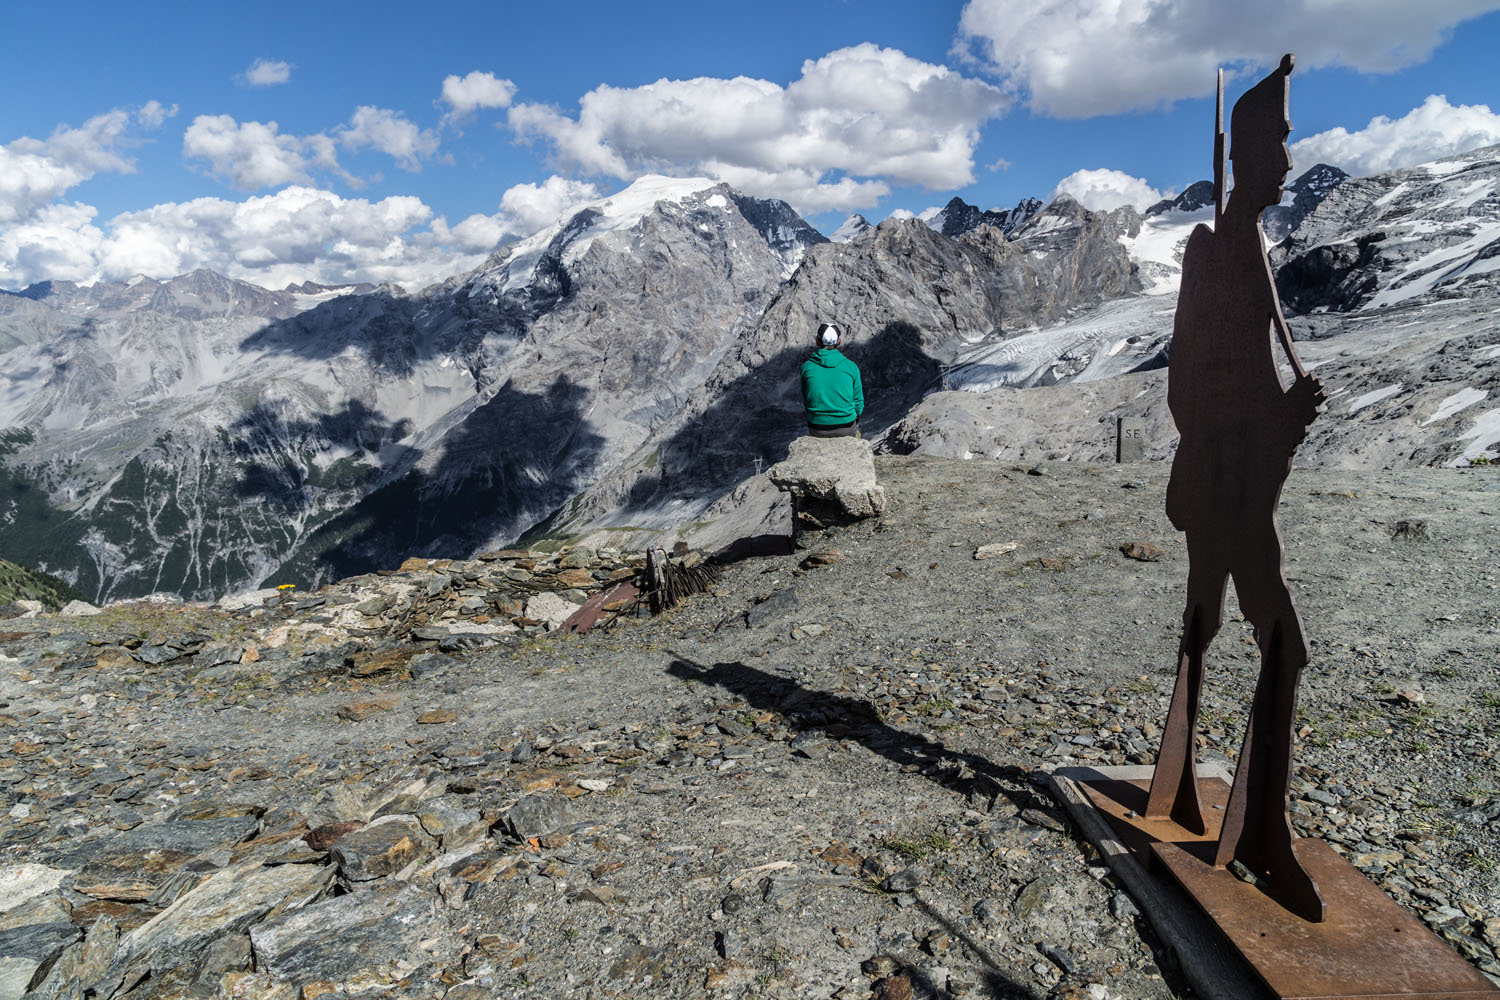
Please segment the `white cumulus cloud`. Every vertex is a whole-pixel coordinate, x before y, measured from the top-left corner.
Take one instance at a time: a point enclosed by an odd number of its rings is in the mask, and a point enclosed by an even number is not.
[[[1074,172],[1061,180],[1050,195],[1049,200],[1064,194],[1069,195],[1091,211],[1108,211],[1128,205],[1142,210],[1165,197],[1164,193],[1154,188],[1145,180],[1115,169],[1083,169]]]
[[[322,133],[304,137],[281,133],[276,122],[238,122],[230,115],[199,115],[184,133],[183,152],[188,159],[207,159],[211,173],[239,189],[247,191],[293,183],[308,183],[315,168],[338,170],[334,140]]]
[[[17,224],[32,218],[70,189],[102,172],[133,172],[134,162],[125,152],[140,140],[131,132],[134,125],[154,130],[178,110],[153,101],[134,112],[116,109],[89,119],[80,127],[59,126],[45,141],[23,136],[0,148],[0,224]]]
[[[999,87],[873,44],[862,44],[804,62],[801,76],[787,85],[747,77],[662,80],[632,89],[602,85],[582,96],[576,118],[542,104],[518,104],[511,108],[508,122],[520,137],[549,142],[556,161],[590,175],[630,180],[650,172],[708,175],[754,195],[782,197],[806,212],[867,206],[889,191],[891,183],[949,190],[973,181],[973,155],[982,123],[1006,111],[1010,101]]]
[[[371,106],[359,106],[347,122],[332,132],[301,136],[281,132],[276,122],[239,122],[229,115],[199,115],[184,133],[183,156],[207,161],[210,172],[240,190],[250,191],[289,184],[311,184],[316,171],[328,171],[359,187],[360,181],[340,166],[337,147],[352,151],[373,149],[393,157],[401,168],[414,172],[438,150],[439,141],[434,131],[421,129],[398,111]]]
[[[51,279],[89,279],[95,275],[97,250],[104,238],[103,232],[93,224],[96,209],[82,204],[44,206],[19,224],[0,229],[0,287],[18,289],[37,281]]]
[[[243,81],[249,85],[258,87],[284,84],[290,80],[292,64],[282,61],[257,58],[243,74]]]
[[[372,148],[392,156],[403,170],[420,171],[421,161],[436,153],[439,141],[433,131],[421,129],[399,112],[372,106],[359,106],[346,125],[337,131],[340,145],[352,150]]]
[[[602,195],[595,184],[553,175],[541,184],[525,183],[513,186],[502,195],[499,215],[509,233],[518,235],[531,233],[551,225],[569,209],[597,199]]]
[[[440,99],[450,105],[453,115],[462,116],[483,108],[505,108],[510,106],[516,92],[516,86],[511,80],[498,78],[490,72],[473,71],[464,76],[448,75],[443,81]]]
[[[1216,66],[1248,73],[1294,51],[1301,67],[1344,66],[1368,72],[1389,72],[1425,61],[1458,22],[1500,8],[1500,0],[1283,0],[1270,4],[1225,3],[1220,0],[1057,0],[1043,4],[1030,0],[969,0],[962,12],[955,50],[988,66],[1039,111],[1061,117],[1084,117],[1150,107],[1212,92]]]
[[[160,279],[204,268],[273,288],[307,280],[331,284],[365,281],[391,281],[413,290],[477,266],[506,238],[530,234],[602,194],[592,183],[553,175],[540,183],[519,184],[505,192],[494,214],[474,214],[451,226],[417,197],[395,196],[376,201],[346,197],[300,184],[241,200],[202,198],[123,213],[101,223],[94,208],[84,204],[44,206],[23,223],[0,229],[0,287],[18,289],[41,280],[119,280],[141,272]]]
[[[1307,137],[1291,144],[1291,153],[1300,170],[1322,161],[1337,166],[1356,177],[1414,165],[1500,143],[1500,117],[1484,105],[1451,105],[1444,95],[1431,95],[1419,106],[1398,119],[1381,116],[1374,117],[1365,128],[1352,133],[1341,127]]]
[[[449,229],[418,197],[395,196],[376,201],[351,198],[296,184],[272,194],[237,200],[203,198],[124,213],[100,224],[92,207],[81,205],[49,205],[26,224],[0,230],[0,287],[19,288],[43,279],[118,280],[140,272],[161,279],[203,267],[269,287],[310,280],[331,284],[362,281],[391,281],[413,289],[477,265],[493,245],[485,216]]]
[[[137,119],[144,128],[151,129],[160,128],[168,118],[175,117],[180,109],[176,103],[169,107],[162,105],[159,101],[151,100],[137,112]]]

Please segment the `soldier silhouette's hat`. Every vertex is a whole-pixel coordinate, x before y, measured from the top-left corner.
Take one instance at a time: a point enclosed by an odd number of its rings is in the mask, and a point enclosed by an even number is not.
[[[1261,152],[1253,146],[1256,139],[1265,135],[1281,135],[1289,120],[1289,91],[1288,78],[1293,69],[1294,57],[1288,53],[1282,59],[1279,66],[1237,100],[1231,113],[1231,139],[1230,158],[1235,159],[1238,152],[1255,155]]]

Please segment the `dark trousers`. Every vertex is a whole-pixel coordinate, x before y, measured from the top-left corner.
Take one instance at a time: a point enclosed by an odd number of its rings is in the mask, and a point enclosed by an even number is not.
[[[808,424],[808,436],[825,438],[838,437],[859,437],[859,429],[856,421],[845,424],[835,425],[824,425]]]

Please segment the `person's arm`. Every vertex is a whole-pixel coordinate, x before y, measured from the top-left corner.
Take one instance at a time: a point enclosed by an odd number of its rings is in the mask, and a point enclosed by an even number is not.
[[[858,366],[851,363],[853,386],[853,396],[855,415],[857,421],[864,409],[864,401],[861,376]]]

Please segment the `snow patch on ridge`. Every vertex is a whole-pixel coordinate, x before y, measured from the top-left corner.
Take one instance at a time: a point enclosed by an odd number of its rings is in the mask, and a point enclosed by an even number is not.
[[[1400,382],[1366,393],[1356,398],[1346,412],[1352,414],[1401,392],[1404,387]]]
[[[1467,440],[1471,442],[1458,457],[1447,463],[1450,467],[1458,467],[1468,465],[1470,460],[1480,456],[1493,457],[1488,450],[1489,445],[1500,439],[1500,408],[1487,411],[1477,417],[1469,430],[1460,436],[1458,440]]]
[[[1459,412],[1468,407],[1484,400],[1489,394],[1487,390],[1479,390],[1472,387],[1467,387],[1442,400],[1437,411],[1421,422],[1423,426],[1445,419]]]

